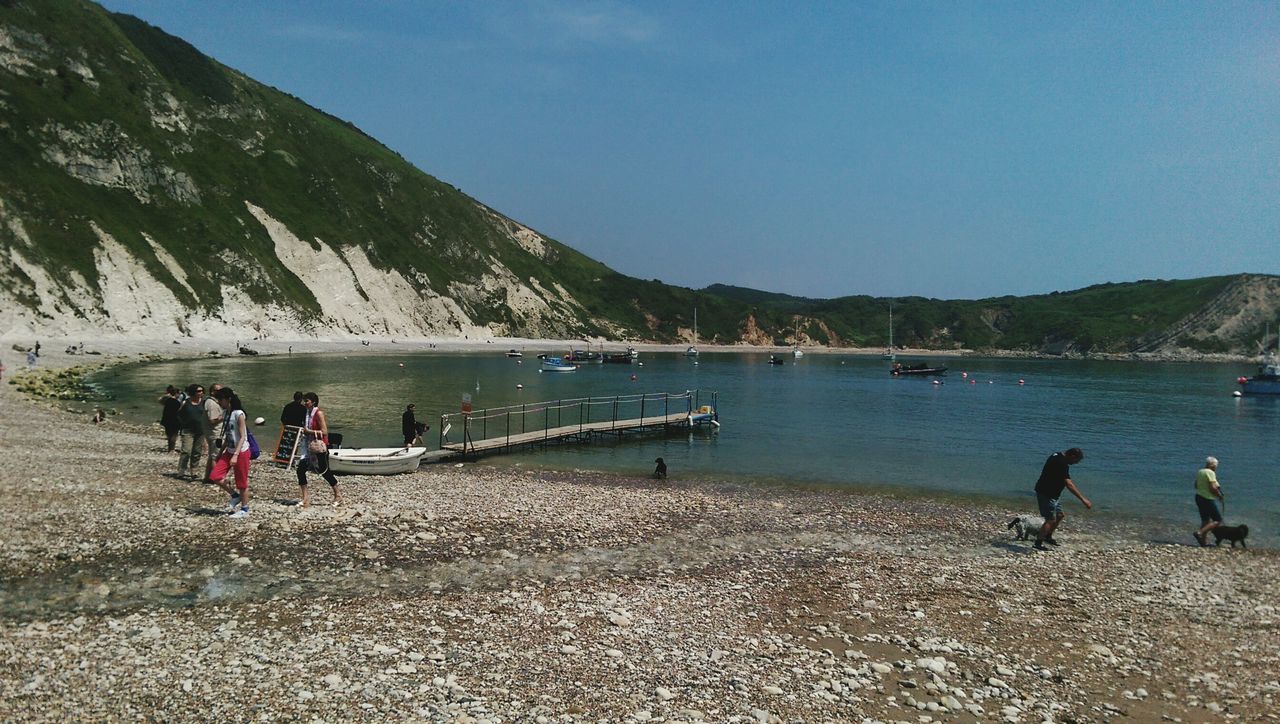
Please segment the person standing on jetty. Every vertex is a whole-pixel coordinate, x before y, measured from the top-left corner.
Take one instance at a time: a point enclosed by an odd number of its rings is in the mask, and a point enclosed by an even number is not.
[[[1224,501],[1224,496],[1216,476],[1216,470],[1218,466],[1218,460],[1212,456],[1208,456],[1205,461],[1205,466],[1198,471],[1195,480],[1195,501],[1200,515],[1202,527],[1193,535],[1200,547],[1208,546],[1206,536],[1210,531],[1220,526],[1223,520],[1222,515],[1215,500]]]
[[[230,494],[229,508],[232,518],[248,518],[250,497],[248,482],[250,457],[246,418],[241,401],[231,388],[220,387],[216,393],[216,402],[224,412],[220,438],[222,449],[211,470],[209,480]],[[227,475],[234,472],[234,485],[226,482]]]
[[[178,467],[178,476],[195,480],[197,465],[207,457],[211,436],[208,426],[208,417],[204,410],[204,388],[192,382],[186,389],[187,397],[181,405],[179,412],[183,433],[189,439],[181,445]]]
[[[302,398],[306,413],[303,429],[306,440],[303,459],[298,462],[297,473],[298,482],[301,489],[301,508],[305,509],[310,507],[310,496],[307,484],[307,471],[309,467],[321,475],[324,480],[330,484],[334,497],[333,506],[341,504],[341,496],[336,477],[329,467],[328,440],[329,442],[327,419],[324,412],[319,407],[319,398],[315,392],[306,392]]]
[[[179,432],[182,426],[178,414],[182,404],[178,397],[178,389],[172,385],[167,385],[165,394],[159,398],[158,402],[162,405],[162,411],[160,422],[165,432],[168,444],[168,452],[175,452]]]
[[[1065,516],[1062,510],[1059,499],[1064,489],[1068,490],[1080,500],[1086,509],[1092,509],[1092,504],[1080,491],[1070,477],[1070,465],[1076,464],[1084,460],[1084,453],[1082,449],[1074,447],[1062,452],[1053,453],[1046,461],[1035,487],[1039,510],[1044,522],[1033,547],[1039,550],[1046,550],[1044,543],[1056,546],[1060,544],[1051,536]]]

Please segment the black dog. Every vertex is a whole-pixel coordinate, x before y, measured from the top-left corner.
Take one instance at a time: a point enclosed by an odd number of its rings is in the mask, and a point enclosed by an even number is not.
[[[1220,525],[1209,531],[1215,539],[1215,546],[1220,544],[1223,539],[1227,540],[1231,542],[1231,546],[1233,549],[1238,541],[1242,547],[1247,548],[1245,541],[1249,531],[1247,525],[1228,526],[1224,525]]]

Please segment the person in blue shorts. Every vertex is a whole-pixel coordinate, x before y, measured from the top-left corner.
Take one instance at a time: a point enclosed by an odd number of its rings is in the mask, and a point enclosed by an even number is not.
[[[1086,509],[1092,509],[1092,504],[1080,491],[1070,477],[1070,466],[1084,460],[1084,453],[1082,449],[1073,447],[1065,451],[1053,453],[1046,461],[1035,487],[1040,514],[1045,519],[1034,546],[1037,550],[1046,550],[1045,543],[1056,546],[1060,544],[1053,538],[1053,533],[1065,516],[1059,500],[1063,490],[1068,490],[1080,500]]]

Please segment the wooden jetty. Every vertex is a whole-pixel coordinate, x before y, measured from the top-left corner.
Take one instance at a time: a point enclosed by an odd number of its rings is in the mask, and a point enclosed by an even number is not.
[[[504,452],[527,446],[588,442],[597,437],[706,426],[720,426],[716,407],[717,393],[698,390],[688,390],[677,393],[652,393],[549,401],[440,415],[440,451],[467,457]]]

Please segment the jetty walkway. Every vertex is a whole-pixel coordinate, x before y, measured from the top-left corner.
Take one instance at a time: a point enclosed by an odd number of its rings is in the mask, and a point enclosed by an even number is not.
[[[522,447],[587,442],[594,438],[611,435],[621,437],[629,433],[640,433],[708,425],[718,427],[717,392],[687,390],[679,393],[651,393],[548,401],[440,415],[439,451],[468,457],[505,452]]]

